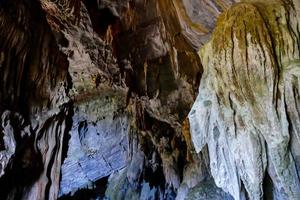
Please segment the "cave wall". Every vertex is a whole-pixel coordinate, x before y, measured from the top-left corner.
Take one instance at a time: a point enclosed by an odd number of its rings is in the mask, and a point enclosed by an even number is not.
[[[1,183],[2,187],[1,194],[1,199],[22,199],[55,199],[57,195],[62,157],[63,144],[70,125],[71,105],[70,100],[67,94],[71,84],[68,72],[68,63],[67,58],[59,49],[54,37],[38,2],[34,2],[26,1],[2,1],[0,10],[1,20],[1,90],[0,94],[1,104],[1,133],[4,142],[1,147]],[[29,12],[34,9],[37,12]]]
[[[267,2],[223,0],[218,1],[202,0],[17,0],[13,1],[1,0],[0,5],[0,105],[1,124],[0,133],[0,199],[211,199],[298,199],[300,194],[298,173],[299,161],[298,122],[298,105],[299,26],[300,4],[297,0],[291,1],[272,0]]]

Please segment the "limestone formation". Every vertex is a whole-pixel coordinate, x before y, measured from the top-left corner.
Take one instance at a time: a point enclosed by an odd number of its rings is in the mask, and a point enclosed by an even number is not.
[[[298,96],[298,89],[299,45],[299,3],[295,1],[256,1],[236,4],[220,16],[210,42],[203,47],[200,51],[201,60],[204,68],[204,73],[200,84],[198,97],[189,115],[192,138],[196,151],[200,152],[204,146],[208,146],[211,173],[217,185],[229,193],[236,199],[263,199],[265,192],[265,186],[264,181],[266,176],[270,177],[273,183],[274,190],[278,191],[276,199],[300,199],[299,179],[297,169],[299,165],[298,158],[299,143],[297,129],[299,122],[297,105],[299,101]]]
[[[99,199],[108,200],[130,199],[134,200],[235,199],[300,199],[298,173],[300,169],[298,91],[300,4],[298,0],[243,1],[233,0],[0,0],[0,200],[47,200]]]

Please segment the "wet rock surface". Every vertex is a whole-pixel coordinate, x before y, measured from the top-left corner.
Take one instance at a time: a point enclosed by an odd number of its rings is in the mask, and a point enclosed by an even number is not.
[[[204,0],[22,0],[15,1],[0,0],[0,199],[22,199],[26,200],[59,199],[63,200],[84,199],[154,199],[298,199],[300,194],[298,173],[300,157],[298,135],[299,130],[298,101],[299,31],[300,2],[273,0],[268,2],[254,1],[222,0],[218,1]]]

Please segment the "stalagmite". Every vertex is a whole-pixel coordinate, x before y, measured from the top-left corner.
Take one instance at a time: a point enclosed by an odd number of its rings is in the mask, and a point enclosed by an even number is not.
[[[201,60],[204,68],[204,72],[199,89],[199,94],[189,116],[192,138],[196,151],[200,152],[207,144],[209,153],[211,173],[217,185],[231,194],[236,199],[263,199],[264,193],[264,179],[266,175],[270,176],[279,199],[300,199],[299,179],[297,169],[300,163],[297,162],[299,143],[296,130],[299,125],[298,110],[296,106],[299,102],[298,95],[299,85],[298,81],[299,55],[299,8],[297,3],[282,1],[271,1],[269,2],[250,2],[236,4],[220,16],[211,39],[200,51]]]

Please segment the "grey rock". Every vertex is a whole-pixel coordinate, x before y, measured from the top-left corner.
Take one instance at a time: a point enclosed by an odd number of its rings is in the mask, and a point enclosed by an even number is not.
[[[4,149],[0,151],[0,177],[4,175],[6,170],[8,170],[9,165],[12,165],[14,157],[16,153],[17,147],[17,139],[15,138],[26,140],[30,135],[31,137],[30,127],[25,125],[23,117],[20,114],[9,111],[5,111],[2,113],[1,120],[1,127],[0,129],[3,135],[3,139]]]
[[[298,112],[296,107],[292,108],[298,101],[288,88],[293,87],[294,91],[298,91],[298,82],[290,82],[291,78],[298,80],[298,74],[299,46],[294,42],[300,39],[299,32],[294,24],[298,24],[299,7],[295,7],[298,1],[294,1],[294,5],[288,4],[278,1],[254,3],[253,2],[237,4],[220,16],[217,26],[210,42],[200,50],[201,59],[204,66],[204,72],[199,89],[199,94],[189,116],[192,138],[196,151],[200,152],[204,146],[208,145],[211,173],[218,187],[229,193],[236,199],[243,199],[247,196],[251,199],[262,199],[264,195],[263,183],[266,172],[271,177],[275,190],[280,192],[280,199],[300,199],[300,184],[295,160],[294,149],[299,148],[299,142],[294,135],[295,131],[288,127],[297,127],[299,122],[293,113]],[[276,16],[282,20],[275,24],[276,17],[269,10],[276,10]],[[282,36],[277,35],[274,30],[282,30]],[[291,29],[287,28],[287,24],[291,25]],[[294,146],[289,146],[290,141]],[[285,38],[283,41],[278,38]],[[285,45],[285,49],[280,48]]]
[[[226,193],[215,185],[214,180],[210,179],[202,182],[201,183],[190,190],[184,199],[189,200],[233,200],[233,199],[230,195]]]
[[[98,122],[85,121],[79,118],[75,115],[73,118],[73,126],[70,135],[69,147],[67,155],[62,166],[62,177],[60,185],[60,195],[67,194],[71,192],[73,193],[82,188],[92,186],[93,182],[110,175],[112,173],[125,167],[127,163],[128,145],[128,138],[127,138],[129,129],[128,122],[128,118],[125,116],[119,116],[114,118],[97,121]]]

